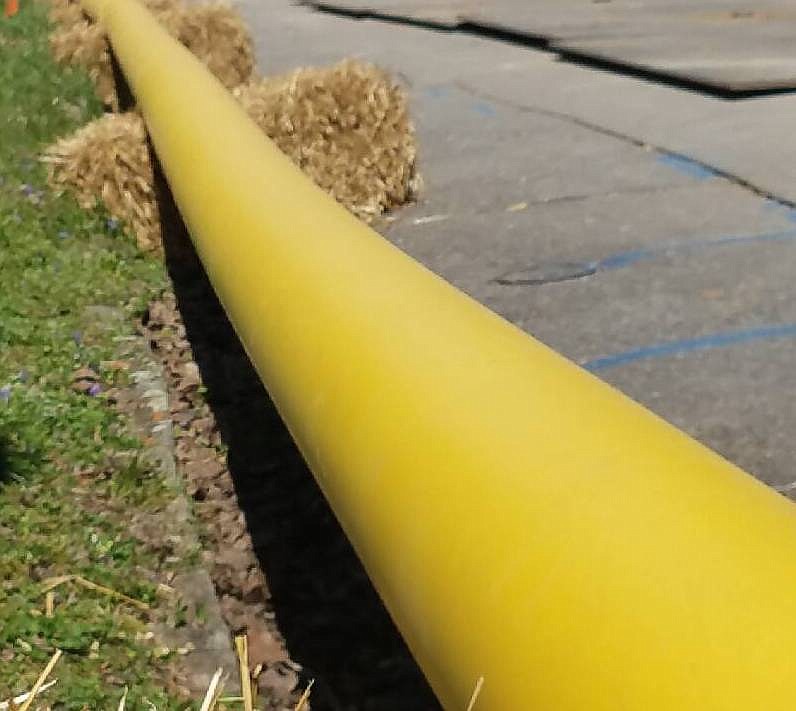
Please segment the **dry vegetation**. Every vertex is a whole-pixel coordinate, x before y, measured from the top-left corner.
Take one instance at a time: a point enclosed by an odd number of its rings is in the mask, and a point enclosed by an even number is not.
[[[363,62],[347,60],[330,67],[300,69],[286,75],[252,82],[237,88],[233,93],[250,116],[275,143],[313,180],[356,215],[366,220],[403,204],[413,197],[417,180],[415,171],[416,145],[405,93],[384,71]]]
[[[384,72],[368,64],[347,60],[331,67],[301,69],[286,75],[253,81],[236,88],[233,93],[250,116],[306,174],[358,217],[367,220],[411,200],[416,189],[416,146],[404,91]],[[160,244],[160,224],[153,182],[153,175],[143,121],[136,113],[106,114],[48,148],[43,158],[49,165],[50,183],[58,189],[73,191],[82,207],[90,208],[101,202],[111,214],[131,227],[141,249],[152,249]]]
[[[42,159],[48,163],[50,183],[57,189],[69,189],[82,207],[90,210],[101,201],[111,215],[125,222],[133,232],[140,248],[147,250],[157,247],[160,240],[160,222],[154,190],[153,175],[143,120],[135,113],[108,114],[87,124],[68,137],[61,139],[47,149]]]
[[[238,14],[229,6],[221,2],[199,5],[185,5],[177,0],[143,0],[145,4],[173,36],[200,58],[225,86],[232,88],[251,78],[254,66],[254,57],[251,38]],[[109,49],[102,27],[85,17],[78,4],[72,0],[54,0],[50,16],[51,21],[55,26],[50,38],[51,46],[56,62],[78,65],[86,69],[96,88],[98,95],[106,105],[117,111],[119,107]]]
[[[252,79],[252,44],[239,17],[222,4],[186,8],[173,0],[144,0],[168,30],[192,51],[227,85],[250,116],[308,175],[354,213],[367,220],[410,199],[416,186],[414,137],[404,92],[383,70],[348,60],[328,68],[302,69],[281,77]],[[115,446],[115,432],[106,421],[111,417],[98,401],[103,388],[82,369],[78,387],[57,381],[58,374],[89,344],[70,319],[86,304],[94,305],[99,284],[105,300],[126,299],[138,289],[154,290],[159,282],[147,270],[155,267],[130,244],[116,254],[107,246],[91,251],[92,244],[126,245],[109,222],[28,184],[13,184],[0,197],[12,201],[20,226],[7,235],[24,277],[15,280],[34,294],[48,293],[46,317],[34,309],[46,306],[40,298],[15,288],[8,298],[30,299],[7,308],[10,313],[26,313],[19,327],[33,331],[42,342],[19,330],[11,335],[42,351],[41,371],[56,379],[52,386],[34,371],[35,386],[29,383],[33,360],[5,349],[14,380],[0,389],[0,404],[21,421],[33,411],[28,404],[44,394],[61,404],[60,427],[69,446],[53,442],[44,417],[31,418],[41,430],[10,425],[15,437],[25,436],[58,447],[58,462],[73,455],[85,464],[84,446],[96,447],[97,455]],[[15,632],[6,624],[7,640],[0,639],[0,666],[17,676],[23,710],[86,678],[86,708],[108,707],[107,700],[121,694],[121,710],[128,697],[111,674],[118,667],[134,678],[147,658],[159,656],[144,646],[136,658],[122,643],[114,619],[128,608],[144,613],[157,595],[127,572],[142,569],[134,546],[115,531],[88,566],[75,568],[115,583],[113,587],[73,573],[42,580],[30,576],[16,597],[37,601],[44,592],[44,612],[28,604],[18,605]],[[135,111],[105,114],[51,144],[43,154],[51,186],[74,194],[80,207],[90,209],[99,204],[130,227],[141,250],[159,246],[160,227],[145,126]],[[92,510],[80,508],[71,479],[60,468],[49,473],[53,480],[65,476],[63,489],[45,479],[33,488],[38,506],[30,507],[25,490],[15,502],[7,486],[5,518],[16,529],[13,544],[0,551],[0,562],[18,561],[21,579],[28,575],[28,543],[43,559],[50,555],[43,542],[59,542],[73,528],[82,532],[89,522],[99,530],[107,522]],[[72,0],[52,0],[50,48],[58,61],[85,68],[105,106],[118,107],[107,42],[101,27],[87,19]],[[33,121],[47,122],[46,141],[73,128],[78,118],[58,123],[93,101],[88,81],[65,94],[46,72],[38,92],[11,92],[8,104]],[[265,631],[238,646],[244,689],[249,687],[248,664],[263,655]],[[126,483],[117,471],[112,481],[95,483],[85,501],[111,511],[113,498],[98,499],[98,486],[121,487]],[[214,709],[223,687],[220,672],[206,695],[202,708]],[[27,269],[27,264],[47,253],[58,266],[53,272]],[[50,62],[42,19],[34,29],[42,38],[40,63]],[[130,469],[136,497],[141,495],[141,472]],[[6,88],[22,73],[15,66],[7,71]],[[71,519],[55,505],[70,500]],[[77,566],[71,549],[64,549],[64,561]],[[43,664],[38,678],[29,676],[34,662]],[[45,649],[64,647],[64,659],[57,650],[46,660]],[[273,696],[273,685],[263,674],[262,686]],[[39,105],[26,102],[40,93],[47,99]],[[306,708],[308,688],[294,708]],[[51,691],[53,671],[59,673],[60,685]],[[139,586],[148,594],[147,603],[138,598]],[[63,72],[67,86],[77,73]],[[0,699],[0,710],[16,706]],[[101,603],[108,616],[95,614]],[[294,681],[284,696],[295,695]],[[107,678],[93,679],[98,668]],[[30,61],[22,53],[13,62]],[[117,569],[108,567],[111,552]],[[252,583],[249,574],[238,587]]]
[[[418,187],[415,138],[404,91],[385,72],[369,64],[348,59],[329,67],[299,69],[286,75],[267,78],[252,78],[254,60],[251,40],[238,14],[222,3],[186,6],[177,0],[143,0],[169,31],[197,55],[234,95],[257,125],[314,181],[357,216],[367,221],[412,199]],[[147,251],[160,245],[160,226],[145,128],[139,115],[132,113],[108,114],[49,146],[42,159],[49,164],[49,180],[56,189],[73,191],[82,207],[89,208],[100,203],[134,232],[139,246]],[[118,102],[108,46],[102,27],[86,18],[73,0],[53,0],[50,18],[55,27],[49,40],[57,61],[85,67],[102,101],[117,112]]]

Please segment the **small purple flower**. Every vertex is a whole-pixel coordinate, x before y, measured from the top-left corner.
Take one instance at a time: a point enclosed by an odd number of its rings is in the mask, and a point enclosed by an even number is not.
[[[8,386],[3,386],[0,390],[0,402],[8,402],[11,396],[11,388]]]
[[[20,192],[27,197],[30,202],[37,205],[42,202],[43,192],[26,183],[20,186]]]
[[[118,229],[120,224],[118,219],[111,217],[106,220],[106,225],[109,230],[114,231]]]
[[[72,339],[76,345],[81,345],[82,341],[82,333],[79,331],[74,331],[72,334]]]
[[[102,391],[102,386],[98,383],[92,383],[88,390],[87,394],[93,397],[98,396]]]

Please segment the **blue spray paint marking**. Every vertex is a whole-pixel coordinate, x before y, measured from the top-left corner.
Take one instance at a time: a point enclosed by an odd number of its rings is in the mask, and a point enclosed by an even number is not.
[[[662,153],[657,158],[657,162],[667,166],[683,174],[698,180],[707,180],[720,176],[716,171],[697,161],[684,156],[670,153]]]
[[[505,274],[495,280],[498,284],[531,286],[575,279],[591,276],[599,272],[608,271],[630,267],[640,262],[653,260],[662,256],[684,253],[697,252],[716,247],[773,242],[796,242],[796,229],[787,231],[750,235],[727,236],[692,242],[676,242],[652,248],[644,248],[620,252],[596,261],[545,263],[534,265]]]
[[[730,332],[723,332],[702,337],[668,342],[631,350],[616,354],[593,359],[582,364],[585,369],[594,372],[600,371],[628,364],[636,361],[670,356],[758,341],[786,338],[796,338],[796,324],[765,326]]]
[[[448,95],[449,91],[449,87],[443,86],[430,86],[425,89],[426,95],[430,97],[435,99],[442,98]]]
[[[487,103],[483,102],[478,102],[472,105],[472,107],[476,112],[483,116],[488,117],[494,117],[497,113],[496,109],[491,105]]]
[[[796,230],[784,231],[754,235],[733,235],[693,242],[677,242],[653,248],[631,250],[614,254],[596,262],[594,271],[605,271],[629,267],[639,262],[653,259],[674,252],[686,252],[700,251],[714,247],[750,244],[766,242],[784,242],[796,240]]]
[[[782,213],[790,222],[796,223],[796,208],[792,207],[777,200],[769,198],[767,198],[764,204],[766,209]]]

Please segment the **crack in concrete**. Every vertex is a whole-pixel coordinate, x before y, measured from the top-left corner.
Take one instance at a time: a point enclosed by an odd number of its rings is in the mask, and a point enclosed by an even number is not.
[[[660,155],[691,163],[750,192],[787,208],[796,208],[796,202],[775,194],[734,173],[695,157],[654,144],[629,134],[598,124],[568,113],[517,102],[476,88],[461,80],[453,83],[456,87],[474,97],[523,112],[563,121],[630,144],[648,150],[653,150]]]
[[[423,13],[412,15],[412,10],[402,11],[394,8],[382,11],[369,7],[349,7],[321,0],[297,0],[297,5],[307,7],[317,12],[347,19],[372,21],[449,34],[455,33],[543,51],[569,63],[606,71],[625,76],[731,101],[741,100],[794,92],[794,87],[789,84],[773,85],[764,82],[763,86],[728,83],[720,79],[712,80],[706,76],[694,77],[679,72],[635,62],[631,59],[613,59],[588,51],[568,46],[566,41],[548,34],[526,30],[516,30],[504,25],[454,13],[446,18],[422,17]]]
[[[680,184],[667,184],[669,185],[646,186],[631,188],[556,196],[548,198],[532,199],[519,202],[513,206],[492,206],[484,208],[456,209],[455,218],[464,218],[509,212],[520,215],[533,208],[551,206],[563,203],[578,203],[614,197],[629,195],[651,195],[679,191],[688,191],[693,190],[693,186]],[[405,208],[399,213],[392,215],[390,220],[386,221],[385,229],[392,229],[396,226],[409,222],[416,226],[435,223],[451,218],[450,214],[442,212],[418,216],[418,213],[428,212],[429,204],[421,201]]]
[[[796,208],[796,201],[774,194],[737,174],[681,152],[671,150],[636,137],[589,121],[568,113],[512,101],[475,88],[463,81],[456,81],[454,85],[473,96],[518,110],[564,121],[601,134],[647,149],[652,149],[661,155],[689,162],[744,189],[788,208]],[[370,10],[349,10],[331,3],[314,0],[301,0],[298,4],[316,11],[356,21],[367,20],[389,24],[397,24],[435,32],[469,34],[496,41],[506,42],[555,55],[567,60],[567,56],[545,37],[507,31],[461,21],[445,23],[377,12]],[[641,77],[658,83],[679,85],[670,77]],[[630,76],[637,76],[637,70],[630,71],[613,65],[609,70]],[[723,98],[745,98],[744,94],[731,92],[732,96]],[[588,58],[578,56],[578,63],[588,65]],[[702,93],[712,94],[710,87],[701,87]],[[695,87],[681,87],[693,91]],[[757,96],[756,91],[749,96]]]

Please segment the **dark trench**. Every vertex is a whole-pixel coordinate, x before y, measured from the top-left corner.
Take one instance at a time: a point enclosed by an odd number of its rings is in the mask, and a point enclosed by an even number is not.
[[[189,340],[207,392],[206,396],[228,449],[228,464],[259,562],[268,581],[275,618],[292,658],[304,668],[304,682],[315,678],[311,707],[317,711],[429,711],[440,708],[423,675],[418,668],[252,366],[212,288],[190,240],[153,153],[166,263]]]

